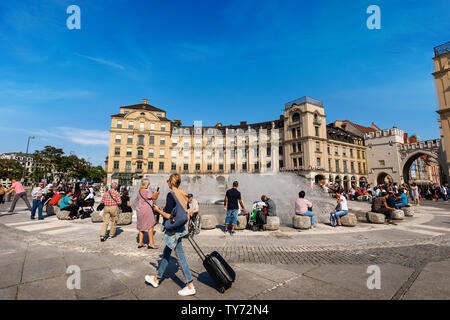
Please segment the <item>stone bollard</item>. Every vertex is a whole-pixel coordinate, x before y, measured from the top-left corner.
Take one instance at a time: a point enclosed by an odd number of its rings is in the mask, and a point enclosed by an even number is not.
[[[58,213],[57,211],[56,215],[59,220],[70,220],[69,216],[70,212],[68,211],[63,210],[59,210],[59,207],[58,209]]]
[[[246,216],[239,215],[237,218],[237,224],[235,228],[235,230],[244,230],[246,228],[247,222]],[[232,221],[230,218],[229,226],[230,228],[231,227]],[[226,218],[225,216],[224,225],[225,223]],[[232,230],[229,228],[228,228],[228,230]]]
[[[94,211],[91,215],[91,221],[94,223],[99,223],[103,222],[103,217],[100,213],[100,211]]]
[[[394,210],[392,216],[392,220],[404,220],[405,215],[404,214],[403,210]]]
[[[385,222],[385,215],[384,215],[380,213],[371,212],[367,212],[366,216],[367,220],[371,223],[378,224],[384,224]]]
[[[295,229],[306,230],[311,229],[311,217],[307,216],[305,216],[295,215],[293,218],[293,225]]]
[[[341,222],[342,225],[348,227],[355,227],[357,224],[357,217],[356,215],[352,213],[348,213],[348,214],[340,218]]]
[[[267,222],[265,225],[265,230],[268,231],[274,231],[279,230],[280,226],[280,221],[279,217],[275,216],[267,216]]]
[[[123,213],[119,213],[118,222],[117,220],[117,225],[121,226],[122,225],[130,225],[132,222],[132,212],[127,212]]]
[[[408,217],[413,217],[414,215],[414,208],[412,207],[403,207],[402,209],[404,213],[405,216]]]
[[[218,224],[216,216],[212,215],[202,215],[201,218],[201,229],[204,230],[208,230],[215,229]]]

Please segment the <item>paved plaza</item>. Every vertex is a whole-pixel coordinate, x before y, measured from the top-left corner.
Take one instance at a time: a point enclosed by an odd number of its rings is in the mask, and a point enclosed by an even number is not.
[[[236,236],[225,235],[219,228],[208,231],[204,230],[195,238],[206,253],[217,249],[237,272],[237,281],[224,295],[219,293],[187,240],[184,241],[185,252],[194,278],[197,294],[191,297],[181,297],[176,293],[183,285],[181,272],[174,260],[168,269],[167,277],[157,290],[146,284],[143,277],[147,274],[155,274],[163,249],[162,234],[158,227],[156,233],[156,243],[161,246],[159,250],[138,249],[135,216],[131,225],[118,227],[117,237],[102,243],[98,240],[101,224],[94,224],[90,220],[60,221],[54,216],[41,221],[29,219],[29,214],[21,202],[14,214],[7,213],[9,203],[0,209],[0,299],[108,299],[125,300],[148,299],[209,299],[257,300],[358,299],[450,299],[450,203],[428,201],[415,208],[415,217],[398,222],[397,226],[368,224],[360,214],[358,226],[354,228],[335,228],[322,224],[313,230],[299,231],[286,226],[275,232],[238,231]],[[81,289],[67,289],[68,266],[78,265],[81,270]],[[379,266],[381,289],[368,289],[368,266]],[[350,202],[350,209],[361,212],[369,208],[368,203]]]

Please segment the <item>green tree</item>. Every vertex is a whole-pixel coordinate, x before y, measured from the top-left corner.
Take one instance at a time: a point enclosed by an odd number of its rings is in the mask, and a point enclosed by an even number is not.
[[[6,179],[10,179],[14,178],[20,180],[23,171],[23,167],[18,161],[7,159],[0,159],[0,178]]]
[[[86,178],[90,181],[98,182],[102,182],[103,180],[107,175],[102,166],[96,166],[94,167],[90,167],[88,170],[87,176]]]

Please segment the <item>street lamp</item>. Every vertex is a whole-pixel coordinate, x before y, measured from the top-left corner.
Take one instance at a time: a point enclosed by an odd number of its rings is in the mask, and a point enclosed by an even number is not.
[[[26,158],[28,155],[28,151],[29,147],[30,139],[35,139],[35,137],[33,136],[29,136],[28,138],[26,152]],[[26,167],[26,161],[25,161],[22,175],[21,182],[22,183],[24,183],[24,178]]]

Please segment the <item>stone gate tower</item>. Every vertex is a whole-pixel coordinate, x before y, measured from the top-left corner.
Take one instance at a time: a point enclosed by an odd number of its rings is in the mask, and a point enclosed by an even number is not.
[[[441,134],[442,143],[441,144],[443,150],[442,154],[446,158],[441,161],[447,165],[443,169],[448,181],[450,176],[450,41],[444,44],[434,48],[435,55],[434,59],[435,71],[433,74],[436,84],[439,107],[437,112],[440,116],[439,123]]]

